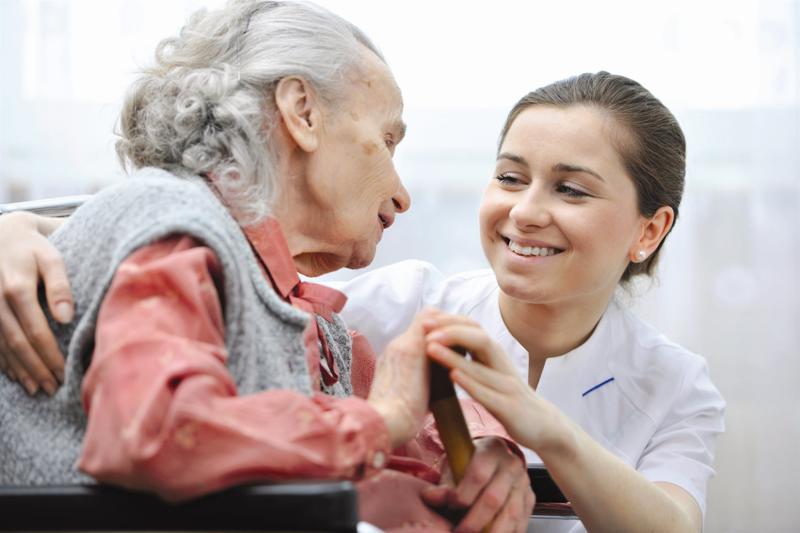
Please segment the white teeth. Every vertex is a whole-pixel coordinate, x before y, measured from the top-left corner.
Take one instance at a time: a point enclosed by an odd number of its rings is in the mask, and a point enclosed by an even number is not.
[[[557,249],[553,248],[538,247],[522,246],[515,242],[509,240],[508,247],[517,254],[527,256],[535,256],[544,257],[553,255],[557,253]]]

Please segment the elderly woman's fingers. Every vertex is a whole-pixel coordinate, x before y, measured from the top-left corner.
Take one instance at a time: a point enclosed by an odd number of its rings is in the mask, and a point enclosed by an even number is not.
[[[513,487],[506,504],[497,515],[492,523],[490,530],[491,533],[503,533],[507,532],[524,533],[529,528],[527,528],[533,505],[529,501],[533,500],[533,492],[528,489],[522,491],[516,483]]]
[[[36,351],[30,343],[27,335],[4,299],[0,297],[0,333],[8,350],[5,354],[7,362],[20,382],[25,388],[29,394],[33,395],[38,391],[40,386],[52,395],[57,388],[55,376],[49,371]],[[42,316],[45,327],[47,323]]]
[[[503,519],[509,524],[508,518],[514,517],[514,526],[503,529],[491,529],[499,531],[516,530],[519,522],[523,519],[518,508],[525,493],[531,491],[527,475],[527,471],[521,461],[510,450],[504,440],[497,438],[488,438],[476,440],[476,451],[463,479],[455,489],[456,503],[472,507],[458,526],[457,531],[478,531],[502,517],[507,507],[512,507]]]
[[[367,401],[382,415],[389,431],[393,446],[398,446],[414,436],[420,427],[427,412],[429,392],[429,366],[425,351],[425,343],[422,318],[418,316],[404,333],[393,340],[379,358],[373,381]]]
[[[505,507],[511,494],[512,476],[498,468],[492,478],[479,494],[466,515],[457,527],[455,531],[473,531],[477,533],[494,522],[495,518]]]

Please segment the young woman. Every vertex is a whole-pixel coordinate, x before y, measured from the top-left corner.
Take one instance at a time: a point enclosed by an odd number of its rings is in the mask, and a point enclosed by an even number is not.
[[[527,95],[512,109],[501,135],[496,170],[486,190],[480,210],[481,241],[492,269],[444,277],[428,264],[412,260],[368,273],[342,286],[349,299],[342,316],[369,339],[378,354],[427,305],[446,311],[427,321],[429,355],[455,369],[452,377],[504,422],[513,435],[529,448],[529,460],[543,462],[573,505],[583,524],[550,522],[565,531],[701,531],[707,480],[711,478],[715,439],[723,430],[724,401],[709,379],[704,359],[674,344],[631,314],[613,297],[618,287],[638,275],[652,274],[659,252],[677,217],[683,189],[685,169],[685,139],[675,118],[651,93],[630,79],[602,72],[578,76],[546,86]],[[462,344],[491,369],[455,358],[444,346]],[[469,500],[470,490],[459,487],[457,491],[437,495],[442,499]],[[10,269],[11,260],[0,266],[0,272]]]
[[[676,119],[652,94],[631,79],[600,72],[558,82],[529,93],[512,108],[501,135],[495,172],[485,191],[479,213],[481,241],[491,268],[445,278],[430,265],[412,260],[368,273],[342,286],[350,299],[343,315],[349,326],[360,330],[378,351],[426,305],[462,316],[444,316],[429,335],[429,355],[455,369],[456,382],[491,410],[521,444],[529,447],[529,462],[544,462],[589,531],[697,531],[701,530],[707,480],[711,477],[716,436],[723,431],[724,401],[709,379],[704,359],[669,341],[629,312],[614,296],[620,284],[653,272],[660,250],[677,217],[684,184],[686,143]],[[442,347],[455,344],[464,346],[493,370],[465,361]]]

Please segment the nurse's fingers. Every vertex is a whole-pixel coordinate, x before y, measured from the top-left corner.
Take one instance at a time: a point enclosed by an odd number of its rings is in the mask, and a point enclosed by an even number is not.
[[[52,394],[58,383],[63,382],[64,368],[64,359],[47,319],[41,307],[35,291],[19,295],[8,303],[13,306],[12,311],[21,327],[24,338],[18,339],[16,353],[17,357],[40,386]],[[11,345],[11,337],[6,337]]]
[[[3,338],[7,350],[4,354],[8,363],[20,382],[31,395],[35,394],[41,385],[50,394],[55,392],[55,378],[46,367],[42,360],[31,345],[27,336],[19,322],[6,303],[4,299],[0,297],[0,334]]]
[[[451,380],[469,394],[469,396],[482,405],[505,426],[510,431],[509,424],[514,421],[509,421],[508,412],[512,411],[514,406],[513,401],[504,389],[491,386],[484,383],[460,370],[453,370],[450,375]]]
[[[422,312],[426,313],[423,324],[427,332],[446,326],[459,324],[464,325],[470,325],[480,327],[478,323],[472,319],[464,315],[452,314],[433,307],[425,307]]]
[[[455,324],[440,327],[426,335],[426,341],[438,343],[449,346],[459,346],[465,349],[476,359],[488,366],[506,374],[516,375],[517,371],[500,346],[478,325],[466,324]]]
[[[0,371],[8,376],[12,381],[16,381],[16,377],[13,372],[10,365],[7,360],[5,355],[8,351],[8,350],[4,343],[2,335],[0,335]]]
[[[469,376],[482,385],[495,389],[501,390],[507,380],[504,374],[486,366],[478,362],[467,360],[460,354],[452,349],[437,342],[429,342],[426,347],[426,352],[431,359],[452,370],[456,369]]]
[[[74,317],[74,305],[66,268],[61,255],[48,241],[45,245],[36,251],[36,262],[44,285],[47,302],[52,315],[56,320],[62,323],[69,323]]]

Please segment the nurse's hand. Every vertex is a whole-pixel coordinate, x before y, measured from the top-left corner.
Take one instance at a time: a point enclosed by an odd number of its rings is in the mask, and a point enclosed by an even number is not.
[[[46,238],[62,222],[26,213],[13,213],[0,218],[0,280],[0,370],[21,384],[30,394],[34,394],[41,388],[52,395],[63,378],[64,358],[59,349],[38,300],[38,286],[40,279],[44,282],[46,298],[52,315],[63,324],[71,321],[74,313],[72,297],[63,260],[57,250]]]
[[[428,505],[433,507],[468,508],[470,509],[454,530],[460,532],[479,532],[484,530],[497,533],[514,532],[525,533],[535,501],[535,496],[531,489],[526,466],[520,458],[510,450],[506,441],[498,437],[483,437],[475,440],[475,452],[461,482],[454,488],[443,486],[433,487],[423,492],[423,497]]]
[[[425,331],[422,323],[430,317],[431,310],[424,310],[419,313],[406,331],[392,341],[378,359],[375,374],[367,401],[382,415],[389,431],[392,449],[405,443],[417,434],[428,411],[429,391],[429,362],[425,354]]]
[[[554,405],[539,397],[536,393],[520,375],[500,346],[483,329],[480,325],[468,318],[462,316],[440,313],[429,321],[426,350],[430,358],[451,369],[450,378],[492,413],[504,426],[515,441],[537,452],[560,445],[565,435],[564,418]],[[470,353],[472,360],[467,359],[447,347],[456,345],[462,346]]]

